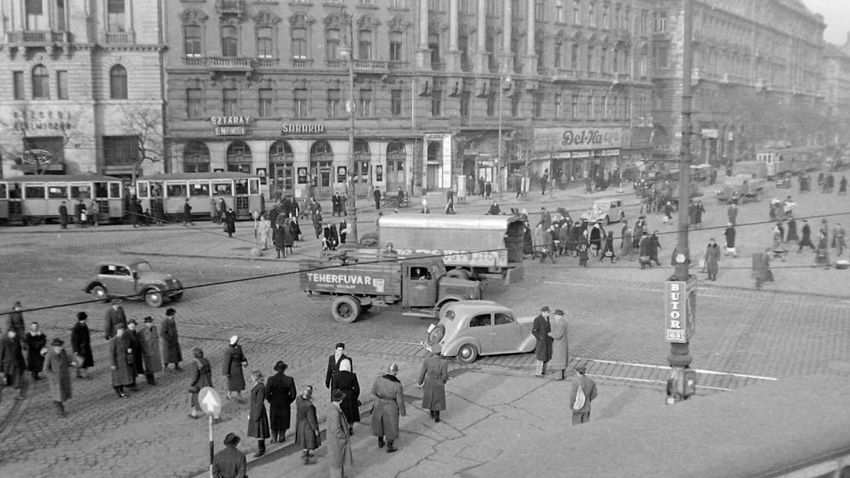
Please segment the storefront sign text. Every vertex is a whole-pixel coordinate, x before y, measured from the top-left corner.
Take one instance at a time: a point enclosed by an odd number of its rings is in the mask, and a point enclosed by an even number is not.
[[[284,123],[281,127],[281,135],[290,134],[319,134],[325,132],[325,125],[320,123]]]
[[[246,116],[213,116],[210,120],[214,128],[215,134],[217,136],[244,136],[246,133],[246,128],[250,123],[252,117]]]
[[[538,153],[568,151],[595,150],[622,148],[624,145],[625,133],[623,128],[540,128],[534,131],[534,151]]]
[[[695,327],[696,278],[692,278],[687,281],[666,281],[665,286],[665,316],[666,340],[671,343],[687,343],[693,335]]]
[[[59,111],[54,111],[14,110],[12,113],[12,130],[19,132],[30,132],[43,130],[62,131],[69,130],[73,128],[71,113]]]

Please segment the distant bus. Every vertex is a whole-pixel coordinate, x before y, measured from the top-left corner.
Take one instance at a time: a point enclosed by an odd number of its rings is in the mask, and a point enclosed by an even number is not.
[[[88,214],[95,214],[95,220],[99,223],[120,221],[124,213],[122,180],[115,177],[91,174],[79,175],[26,175],[0,180],[0,221],[9,224],[21,224],[26,225],[42,223],[48,221],[58,220],[60,204],[66,200],[69,214],[73,216],[76,199],[83,199],[88,210],[93,199],[98,210],[94,211],[89,210]]]
[[[233,172],[207,172],[205,173],[191,173],[159,174],[138,179],[136,183],[136,194],[142,205],[143,210],[154,211],[153,205],[158,201],[162,203],[165,216],[172,219],[182,217],[186,200],[189,199],[193,216],[209,218],[213,202],[223,198],[226,207],[234,210],[238,219],[249,219],[253,210],[261,211],[265,206],[260,189],[260,178],[245,173]]]

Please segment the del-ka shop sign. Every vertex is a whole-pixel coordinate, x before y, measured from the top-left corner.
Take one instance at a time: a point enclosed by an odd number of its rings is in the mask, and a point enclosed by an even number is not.
[[[686,281],[667,280],[665,284],[665,316],[666,340],[671,343],[687,343],[691,338],[695,330],[696,295],[696,277],[692,276]]]

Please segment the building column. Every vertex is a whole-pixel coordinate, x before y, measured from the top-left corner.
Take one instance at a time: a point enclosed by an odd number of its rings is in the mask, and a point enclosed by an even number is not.
[[[431,70],[431,53],[428,45],[429,29],[429,23],[428,2],[423,0],[419,1],[419,40],[416,54],[417,68]]]
[[[442,139],[442,173],[441,184],[437,185],[438,188],[452,188],[452,178],[453,170],[452,166],[453,150],[453,146],[452,135],[448,134]]]
[[[501,57],[500,72],[504,74],[508,74],[513,71],[513,57],[514,53],[511,49],[512,23],[512,8],[510,0],[503,0],[503,13],[502,18],[503,22],[502,33],[502,52]]]
[[[486,0],[478,0],[477,5],[477,48],[475,66],[475,73],[479,73],[489,72],[489,64],[488,60],[490,55],[496,52],[487,52],[486,47]]]
[[[459,27],[458,23],[459,9],[458,0],[449,0],[449,49],[446,56],[447,64],[447,71],[460,71],[460,52],[458,46],[458,33]]]
[[[221,169],[226,171],[227,166],[226,163],[226,150],[229,143],[225,141],[209,141],[205,142],[210,154],[210,170],[214,171],[217,169]]]
[[[538,59],[536,55],[535,46],[535,38],[536,34],[535,27],[535,2],[531,0],[527,1],[527,25],[526,46],[527,54],[525,58],[524,73],[527,74],[535,74],[537,71],[537,63]]]

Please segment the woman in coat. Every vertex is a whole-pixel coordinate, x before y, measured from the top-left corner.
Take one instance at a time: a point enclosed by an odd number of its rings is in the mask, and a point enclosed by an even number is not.
[[[302,461],[305,465],[309,464],[310,452],[318,448],[321,444],[320,431],[318,427],[318,423],[315,406],[312,402],[312,394],[313,390],[312,386],[307,386],[302,394],[296,400],[296,423],[295,440],[296,446],[302,448]]]
[[[132,368],[133,356],[133,352],[130,341],[126,335],[126,331],[123,324],[117,324],[115,332],[115,336],[110,339],[109,348],[109,352],[112,381],[112,385],[119,398],[128,398],[124,392],[124,386],[132,385],[135,377]]]
[[[70,371],[70,361],[66,352],[63,347],[63,342],[60,338],[55,338],[47,352],[43,367],[43,371],[49,382],[51,398],[55,405],[59,416],[65,417],[64,402],[72,397],[72,393]]]
[[[300,230],[294,218],[287,218],[284,223],[283,233],[283,237],[284,255],[288,252],[291,256],[293,247],[296,239],[300,233]]]
[[[346,422],[348,423],[348,430],[349,434],[353,434],[353,424],[360,421],[358,402],[360,392],[359,383],[357,377],[352,371],[351,361],[348,359],[341,359],[339,366],[339,372],[333,375],[331,383],[331,390],[339,390],[344,394],[343,399],[340,404],[340,408],[345,415]]]
[[[266,450],[265,444],[265,440],[270,437],[270,431],[269,422],[264,402],[266,394],[263,374],[258,371],[251,372],[251,380],[254,385],[251,391],[249,406],[249,419],[247,436],[252,437],[257,439],[258,449],[254,456],[256,458],[264,455]]]
[[[567,328],[567,323],[564,312],[560,309],[556,309],[550,321],[551,329],[548,335],[553,340],[552,347],[552,355],[549,364],[549,369],[555,372],[559,380],[565,379],[565,372],[569,358],[569,352]]]
[[[224,220],[225,224],[224,231],[229,235],[227,236],[232,238],[235,231],[235,214],[232,208],[228,208],[225,213]]]
[[[142,358],[145,375],[149,384],[155,385],[155,381],[154,374],[162,371],[163,367],[160,351],[159,334],[151,316],[146,316],[143,320],[144,325],[139,332],[140,341],[142,348]]]
[[[346,419],[346,414],[342,409],[342,403],[345,399],[345,393],[340,390],[335,390],[332,399],[328,412],[326,425],[327,429],[327,441],[330,476],[333,478],[343,478],[344,474],[344,467],[346,463],[353,464],[353,460],[350,442],[350,424]]]
[[[38,374],[42,371],[44,360],[42,353],[42,349],[44,349],[47,343],[47,338],[40,330],[38,322],[33,322],[29,331],[27,331],[24,337],[24,342],[27,347],[27,368],[30,372],[34,380],[40,380]]]
[[[423,363],[419,374],[418,385],[423,388],[422,404],[422,408],[430,411],[431,418],[436,422],[440,422],[440,411],[447,409],[446,408],[445,384],[449,377],[448,372],[448,365],[441,355],[441,351],[438,344],[431,347],[431,355]]]
[[[293,378],[286,375],[285,372],[287,365],[282,361],[278,361],[274,368],[276,374],[270,377],[267,382],[265,399],[269,404],[269,411],[271,438],[271,443],[281,442],[285,441],[286,432],[290,426],[291,420],[291,405],[297,396],[295,384]]]
[[[717,276],[719,260],[720,260],[720,253],[719,246],[716,244],[714,239],[710,239],[706,251],[704,259],[705,268],[708,274],[708,280],[715,281]]]
[[[281,258],[281,253],[285,259],[286,255],[286,252],[284,244],[285,229],[288,228],[282,224],[276,224],[274,228],[272,233],[273,241],[277,254],[277,258]]]
[[[175,319],[176,311],[172,308],[168,308],[166,312],[166,318],[162,321],[160,333],[162,340],[162,353],[161,355],[163,363],[170,368],[170,364],[174,364],[174,369],[181,370],[179,365],[182,360],[182,350],[179,342],[179,338]]]
[[[200,390],[205,387],[212,387],[212,377],[211,366],[209,360],[205,358],[202,349],[196,347],[193,350],[193,358],[189,363],[189,371],[191,379],[189,387],[190,399],[190,409],[189,418],[197,419],[202,411],[198,399],[198,395]],[[214,417],[217,421],[219,417]]]
[[[242,368],[247,365],[247,361],[241,347],[238,343],[238,336],[234,335],[229,340],[229,346],[225,352],[223,363],[223,374],[227,379],[227,388],[226,397],[229,401],[233,399],[233,392],[237,393],[237,400],[241,400],[241,391],[244,390],[246,385]]]
[[[71,333],[71,344],[77,371],[76,376],[79,378],[87,378],[87,369],[93,367],[93,356],[91,346],[90,332],[87,326],[87,312],[77,312],[77,322],[73,327]]]

